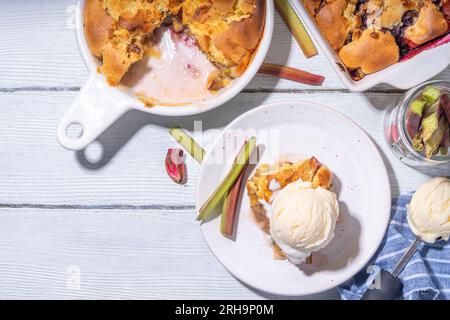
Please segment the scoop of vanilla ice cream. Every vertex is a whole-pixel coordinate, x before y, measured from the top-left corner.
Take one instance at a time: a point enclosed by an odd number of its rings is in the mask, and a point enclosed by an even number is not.
[[[273,240],[281,249],[292,263],[297,264],[304,262],[307,257],[313,252],[325,247],[333,238],[336,221],[339,215],[339,206],[336,194],[323,188],[313,188],[310,182],[297,181],[288,185],[279,192],[272,205],[270,220],[270,233]]]
[[[431,243],[435,242],[439,237],[448,241],[450,234],[450,180],[446,178],[433,178],[418,188],[413,196],[408,208],[408,213],[407,218],[411,229],[415,235],[427,242]]]

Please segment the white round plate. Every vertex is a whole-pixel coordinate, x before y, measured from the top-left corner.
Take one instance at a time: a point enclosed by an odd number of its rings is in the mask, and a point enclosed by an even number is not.
[[[227,270],[240,280],[250,286],[268,293],[290,296],[307,295],[321,292],[339,285],[348,280],[366,265],[377,249],[382,240],[389,221],[391,197],[388,176],[382,159],[374,144],[364,131],[348,118],[333,110],[313,103],[300,101],[279,103],[262,106],[245,113],[230,124],[210,147],[200,170],[197,187],[197,211],[226,175],[236,154],[246,138],[256,134],[259,153],[258,164],[276,162],[280,156],[294,155],[304,157],[315,156],[322,163],[330,168],[334,175],[333,184],[340,203],[340,215],[335,232],[335,238],[327,247],[313,254],[313,264],[296,266],[285,260],[275,260],[268,236],[264,234],[252,219],[246,190],[244,190],[241,203],[239,207],[236,237],[234,241],[223,237],[220,232],[220,216],[200,225],[202,232],[207,243],[214,254]],[[219,160],[222,153],[229,158],[224,162]]]

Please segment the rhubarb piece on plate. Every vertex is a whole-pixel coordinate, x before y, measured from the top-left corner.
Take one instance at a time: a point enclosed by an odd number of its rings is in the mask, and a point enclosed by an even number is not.
[[[230,170],[227,175],[208,199],[202,206],[199,211],[197,219],[202,222],[208,219],[212,215],[214,208],[216,208],[225,197],[230,190],[235,184],[235,183],[241,174],[245,169],[250,158],[256,146],[256,139],[257,138],[253,137],[246,141],[242,148],[237,155],[235,160]]]
[[[237,207],[240,199],[242,187],[242,183],[245,175],[245,169],[244,169],[237,180],[234,185],[228,193],[224,200],[222,208],[221,219],[221,226],[220,228],[222,235],[231,238],[233,237],[236,225],[237,217]]]

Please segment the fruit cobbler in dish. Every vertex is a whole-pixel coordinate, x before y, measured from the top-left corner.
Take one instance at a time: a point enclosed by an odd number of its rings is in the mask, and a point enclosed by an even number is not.
[[[134,63],[138,62],[149,56],[155,56],[155,39],[157,30],[164,26],[171,28],[173,32],[182,33],[191,38],[202,52],[219,70],[208,79],[208,87],[216,91],[223,87],[232,79],[241,75],[249,64],[257,48],[263,33],[265,21],[265,0],[87,0],[84,12],[84,27],[87,41],[92,53],[101,60],[100,72],[105,75],[109,84],[116,87]],[[195,67],[188,60],[183,70],[187,72]]]
[[[354,80],[358,80],[369,74],[376,72],[396,63],[407,54],[421,46],[450,32],[450,0],[301,0],[321,31],[336,52]]]

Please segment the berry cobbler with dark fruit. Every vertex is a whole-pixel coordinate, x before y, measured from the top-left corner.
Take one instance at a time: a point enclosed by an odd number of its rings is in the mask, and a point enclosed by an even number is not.
[[[301,0],[325,37],[336,52],[354,80],[358,80],[369,74],[374,73],[396,63],[407,56],[423,47],[430,42],[448,34],[450,30],[450,0]]]

